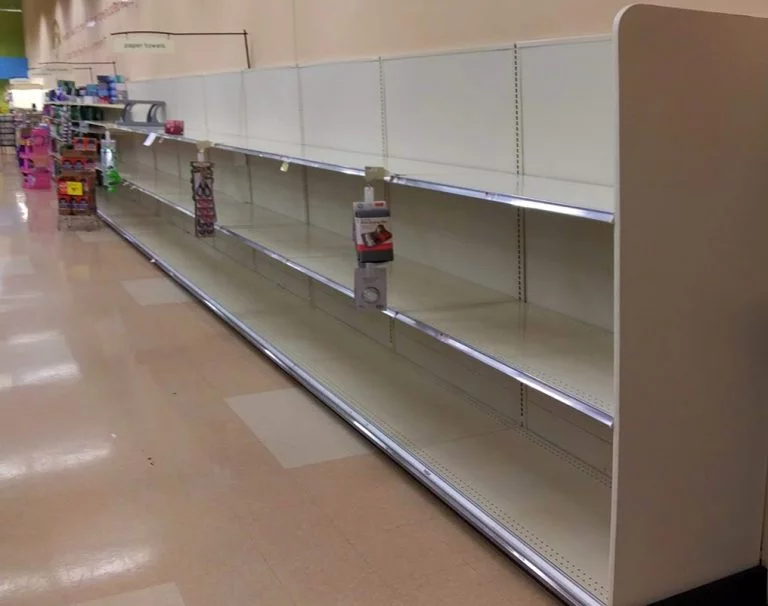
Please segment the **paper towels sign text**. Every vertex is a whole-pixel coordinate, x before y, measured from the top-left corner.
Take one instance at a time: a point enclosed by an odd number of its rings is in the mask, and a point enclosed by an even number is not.
[[[114,36],[114,52],[119,53],[141,52],[144,53],[171,53],[175,52],[175,44],[173,39],[165,36]]]

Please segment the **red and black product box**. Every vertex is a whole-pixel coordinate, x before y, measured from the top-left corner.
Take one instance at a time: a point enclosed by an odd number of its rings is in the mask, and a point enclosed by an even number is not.
[[[213,191],[213,163],[197,161],[191,163],[191,174],[192,196],[195,203],[195,225],[197,237],[205,237],[213,235],[216,221],[216,212]]]
[[[91,215],[96,213],[95,188],[95,177],[93,173],[73,172],[62,172],[57,177],[57,195],[59,211],[59,215]]]
[[[98,139],[91,137],[73,137],[72,142],[73,150],[80,152],[98,152]]]
[[[354,232],[356,249],[359,263],[384,263],[393,261],[393,235],[391,229],[391,217],[387,202],[383,201],[375,201],[371,202],[354,202]]]
[[[84,151],[80,151],[72,149],[64,149],[61,151],[60,166],[62,171],[90,171],[96,168],[98,160],[98,156],[96,152]]]

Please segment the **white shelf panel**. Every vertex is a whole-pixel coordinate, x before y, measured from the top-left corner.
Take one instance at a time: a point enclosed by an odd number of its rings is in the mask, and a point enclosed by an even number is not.
[[[414,318],[509,366],[517,369],[560,391],[592,406],[612,417],[615,409],[613,373],[613,332],[595,326],[574,320],[567,316],[512,300],[503,302],[436,311],[425,310],[410,314]],[[540,391],[548,392],[539,386],[532,386]],[[547,394],[558,399],[557,394]]]
[[[504,171],[514,170],[517,163],[516,126],[515,53],[514,49],[449,53],[382,60],[386,114],[387,146],[394,157],[413,157],[435,162],[470,165]]]
[[[308,376],[321,392],[328,392],[367,419],[367,425],[354,425],[399,460],[401,449],[422,460],[442,477],[451,492],[446,496],[458,507],[480,508],[499,523],[504,542],[520,547],[519,538],[545,558],[538,563],[525,558],[521,563],[569,595],[579,595],[583,603],[596,604],[607,601],[610,513],[610,484],[603,476],[516,427],[489,408],[480,405],[383,346],[233,262],[206,243],[165,225],[134,231],[126,220],[125,202],[102,203],[102,212],[160,260],[159,264],[178,273],[225,309],[234,302],[236,319],[269,345],[271,355],[278,360],[288,359],[304,382]],[[597,598],[585,598],[574,582]],[[420,476],[427,482],[439,481],[424,474]],[[391,447],[375,436],[386,436]],[[245,301],[252,301],[252,307],[242,309]]]
[[[399,256],[388,268],[389,276],[387,313],[478,360],[607,425],[611,425],[614,411],[613,358],[613,335],[611,331],[527,304],[522,304],[505,294]],[[258,206],[238,202],[216,193],[219,231],[236,237],[266,255],[348,296],[353,294],[356,256],[349,238]],[[194,211],[188,184],[182,179],[146,168],[136,167],[123,176],[141,191],[192,216]]]
[[[401,159],[372,154],[360,153],[257,139],[234,135],[228,135],[214,142],[217,148],[283,161],[288,163],[355,175],[365,175],[365,167],[384,167],[389,173],[387,181],[396,184],[449,193],[546,212],[550,212],[604,222],[613,222],[615,204],[613,187],[552,179],[458,166]],[[114,130],[144,134],[159,130],[116,125]],[[189,137],[178,137],[158,132],[160,138],[194,143]]]

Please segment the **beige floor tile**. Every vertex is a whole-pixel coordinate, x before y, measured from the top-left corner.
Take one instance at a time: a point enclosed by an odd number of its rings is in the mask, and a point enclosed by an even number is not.
[[[152,278],[133,280],[126,280],[122,281],[122,285],[135,300],[141,305],[158,305],[172,303],[183,303],[191,300],[189,295],[182,289],[168,279],[159,277],[160,278]]]
[[[372,451],[371,447],[351,429],[346,428],[337,416],[299,387],[281,390],[245,395],[227,399],[228,404],[243,420],[263,444],[267,446],[284,467],[289,468],[358,455]]]
[[[521,604],[540,606],[557,606],[560,602],[543,590],[541,586],[492,544],[472,528],[454,512],[447,510],[432,522],[450,549],[458,555],[468,564],[485,580],[493,584],[502,593],[519,599]]]
[[[237,396],[265,391],[273,391],[284,388],[295,387],[295,383],[265,358],[254,354],[254,350],[241,339],[225,335],[206,339],[205,347],[189,350],[189,358],[199,373],[218,394],[227,397]]]
[[[345,560],[336,560],[302,568],[298,570],[293,570],[285,582],[296,606],[401,606],[394,589],[383,582],[374,571],[365,569],[357,562]]]
[[[504,595],[495,588],[492,584],[485,581],[469,565],[461,565],[408,581],[404,581],[395,588],[396,594],[404,606],[466,606],[470,605],[495,606],[531,606],[526,602],[518,601],[516,596]]]
[[[82,603],[75,606],[186,606],[176,585],[172,583],[165,584],[125,593],[115,596],[98,599]]]
[[[195,345],[203,349],[212,335],[219,334],[223,327],[201,313],[202,309],[197,304],[190,302],[162,305],[146,306],[124,311],[122,318],[125,325],[128,339],[134,351],[162,348],[166,348],[170,345],[181,346]]]
[[[289,570],[294,567],[299,567],[316,559],[326,560],[332,557],[347,560],[360,559],[351,544],[320,509],[310,502],[306,501],[283,508],[279,515],[277,511],[262,512],[253,526],[253,532],[257,546],[274,570]]]
[[[374,452],[369,455],[331,461],[292,470],[292,474],[329,518],[348,536],[396,528],[403,525],[428,520],[440,514],[444,508],[427,490],[414,481],[406,473],[380,453]],[[352,486],[356,487],[353,492],[348,489]],[[341,493],[346,498],[338,498]]]
[[[86,243],[115,243],[120,241],[119,237],[109,229],[105,228],[100,230],[88,232],[77,232],[77,237],[82,241]]]
[[[360,554],[380,575],[383,579],[393,585],[398,585],[404,582],[465,564],[460,554],[453,550],[445,539],[442,527],[433,520],[415,523],[383,531],[358,533],[350,537],[350,540]]]

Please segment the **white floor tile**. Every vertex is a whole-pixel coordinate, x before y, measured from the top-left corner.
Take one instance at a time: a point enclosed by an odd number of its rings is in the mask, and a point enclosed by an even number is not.
[[[34,273],[34,268],[29,258],[25,256],[9,256],[11,257],[0,258],[0,276],[30,275]]]
[[[176,585],[172,583],[168,583],[136,591],[129,592],[118,595],[86,602],[74,606],[185,606],[182,598]]]
[[[123,286],[132,297],[141,305],[153,305],[175,303],[182,303],[191,300],[187,293],[168,279],[160,277],[161,278],[155,278],[131,280],[125,280],[121,282]]]
[[[80,368],[71,351],[64,335],[57,331],[43,331],[39,332],[17,332],[0,341],[0,391],[12,387],[27,386],[71,380],[80,376]]]
[[[292,388],[227,398],[228,404],[241,418],[286,469],[368,453],[372,448],[337,416],[301,389]]]

